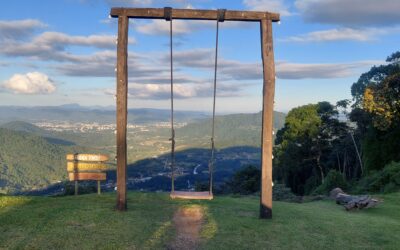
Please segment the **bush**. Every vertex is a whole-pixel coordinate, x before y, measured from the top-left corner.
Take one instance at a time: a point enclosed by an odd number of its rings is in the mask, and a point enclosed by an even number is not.
[[[274,183],[273,190],[273,200],[278,201],[298,202],[300,202],[301,201],[301,197],[297,196],[292,192],[290,188],[286,187],[284,184]]]
[[[349,185],[348,184],[341,173],[338,171],[334,170],[330,170],[323,183],[314,190],[313,194],[317,195],[318,194],[327,194],[333,189],[338,187],[344,190],[348,189]]]
[[[227,184],[232,193],[237,194],[246,195],[255,193],[259,191],[260,189],[260,185],[261,171],[257,168],[253,166],[248,166],[236,172],[231,179]]]
[[[97,191],[97,182],[93,181],[79,181],[78,188],[78,194],[85,194],[96,193]],[[75,193],[75,183],[73,182],[67,182],[65,186],[65,190],[64,195],[74,195]]]
[[[391,162],[385,166],[382,170],[373,172],[368,176],[364,178],[359,182],[358,189],[359,192],[384,192],[386,193],[398,191],[400,190],[400,162]]]

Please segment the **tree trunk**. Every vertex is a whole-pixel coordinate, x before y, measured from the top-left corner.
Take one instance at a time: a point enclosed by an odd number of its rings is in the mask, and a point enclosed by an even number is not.
[[[343,205],[347,211],[349,211],[355,209],[360,209],[373,207],[379,204],[381,202],[380,201],[371,197],[367,195],[355,196],[349,195],[344,192],[339,188],[334,188],[330,193],[330,197],[335,200],[337,204]]]
[[[324,183],[324,174],[323,169],[320,163],[320,160],[321,154],[318,154],[318,155],[316,159],[318,168],[320,169],[321,178],[321,182]]]
[[[340,160],[339,155],[340,154],[336,153],[338,164],[339,172],[342,173],[341,168]]]

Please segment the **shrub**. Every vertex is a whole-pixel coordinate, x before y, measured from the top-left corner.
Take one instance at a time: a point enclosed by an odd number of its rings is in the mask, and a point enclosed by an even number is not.
[[[385,166],[382,170],[373,172],[368,176],[363,178],[359,183],[358,187],[358,191],[361,192],[365,191],[370,192],[383,192],[387,193],[390,192],[394,192],[400,190],[400,162],[391,162]]]
[[[330,170],[323,183],[314,190],[313,194],[327,194],[333,189],[338,187],[344,190],[348,189],[348,184],[341,173],[338,171],[334,170]]]
[[[253,166],[248,166],[236,172],[227,184],[227,185],[232,192],[232,193],[245,195],[250,194],[257,193],[260,189],[260,185],[261,171],[257,168]]]
[[[273,200],[278,201],[298,202],[300,202],[301,201],[301,197],[297,196],[292,192],[290,188],[286,187],[284,184],[274,183],[273,190]]]

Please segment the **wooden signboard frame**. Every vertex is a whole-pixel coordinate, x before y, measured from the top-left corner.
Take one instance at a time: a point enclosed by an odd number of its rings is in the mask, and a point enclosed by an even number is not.
[[[263,95],[261,145],[262,149],[261,164],[261,179],[260,218],[272,218],[272,166],[273,126],[273,113],[275,86],[275,69],[273,47],[272,22],[276,22],[280,20],[280,15],[276,13],[253,11],[239,11],[225,10],[224,21],[235,21],[256,22],[260,22],[263,71]],[[165,19],[165,12],[164,8],[112,8],[110,13],[111,17],[118,18],[117,63],[117,88],[116,93],[117,115],[116,119],[117,123],[117,132],[116,136],[117,148],[117,200],[116,209],[124,212],[127,208],[126,190],[127,154],[127,140],[126,136],[127,128],[127,113],[128,67],[127,63],[128,51],[128,34],[129,18],[160,19]],[[171,9],[171,19],[203,20],[218,20],[218,10],[178,9]]]
[[[109,159],[107,155],[97,154],[66,154],[68,177],[70,181],[74,181],[75,185],[75,195],[78,195],[78,181],[85,180],[93,180],[97,181],[97,193],[100,194],[101,192],[101,188],[100,181],[106,180],[106,173],[102,172],[106,170],[108,166],[104,163]]]

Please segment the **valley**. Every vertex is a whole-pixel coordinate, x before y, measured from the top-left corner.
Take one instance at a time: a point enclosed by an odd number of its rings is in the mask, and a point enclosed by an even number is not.
[[[102,122],[100,114],[97,121],[92,117],[86,121],[78,122],[74,119],[43,119],[43,115],[39,115],[37,119],[30,117],[23,117],[27,112],[16,112],[13,117],[18,120],[0,124],[0,139],[4,148],[0,151],[0,192],[7,193],[29,192],[46,194],[48,189],[56,192],[64,187],[66,179],[65,158],[65,153],[102,153],[110,156],[107,182],[103,183],[103,190],[113,190],[115,185],[115,124],[109,121]],[[170,125],[167,119],[168,110],[153,111],[158,114],[159,121],[154,119],[145,120],[142,110],[133,117],[141,117],[137,123],[130,121],[128,125],[127,139],[128,145],[128,188],[143,190],[169,190],[171,172],[170,167]],[[220,186],[237,170],[246,165],[259,165],[260,151],[261,113],[253,114],[237,114],[216,116],[216,157],[215,182],[216,186]],[[199,186],[208,183],[208,164],[210,156],[210,145],[211,121],[210,117],[199,117],[198,112],[181,112],[181,119],[175,124],[176,132],[176,187],[185,190],[192,190]],[[68,112],[70,117],[74,117],[74,111],[78,116],[83,112],[87,112],[86,108],[72,110],[59,107],[58,113]],[[283,126],[284,114],[275,112],[275,130]],[[20,138],[31,138],[31,144],[27,143],[15,144]],[[103,113],[104,111],[93,110],[93,113]],[[56,114],[56,108],[51,108]],[[12,148],[7,144],[14,144]],[[58,160],[49,162],[53,158]]]

